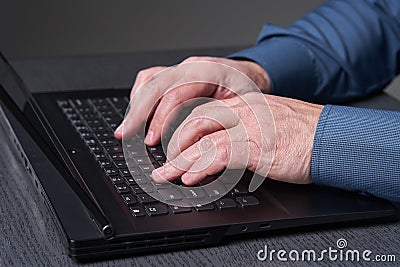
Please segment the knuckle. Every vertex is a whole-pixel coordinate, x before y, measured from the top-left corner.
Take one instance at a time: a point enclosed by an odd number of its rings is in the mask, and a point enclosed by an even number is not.
[[[216,155],[216,160],[223,161],[221,162],[225,162],[230,159],[230,154],[229,149],[227,145],[217,145],[218,149],[216,150],[218,151]]]
[[[187,58],[182,62],[188,63],[189,62],[193,62],[202,60],[202,57],[198,56],[191,56]]]
[[[163,97],[163,102],[172,103],[178,102],[180,100],[181,96],[179,90],[175,89],[170,91],[169,91],[164,94]]]
[[[200,117],[206,114],[205,113],[206,108],[202,105],[201,106],[197,106],[192,110],[190,115],[191,115],[192,118],[195,118]]]

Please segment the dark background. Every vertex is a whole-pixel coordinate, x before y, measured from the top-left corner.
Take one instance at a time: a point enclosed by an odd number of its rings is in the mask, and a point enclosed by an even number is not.
[[[281,0],[277,1],[267,0],[254,0],[250,1],[238,0],[204,0],[200,1],[180,0],[157,1],[153,0],[107,0],[72,0],[66,1],[38,0],[34,1],[26,0],[1,0],[0,17],[0,49],[7,57],[16,58],[98,54],[128,53],[133,52],[231,46],[246,46],[254,43],[263,24],[268,22],[282,26],[288,26],[292,22],[324,1],[320,0]],[[397,89],[396,95],[400,98],[400,93]],[[389,91],[392,95],[394,91],[391,87]]]

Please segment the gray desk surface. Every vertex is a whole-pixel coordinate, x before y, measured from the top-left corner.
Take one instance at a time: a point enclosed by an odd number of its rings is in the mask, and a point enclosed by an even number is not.
[[[369,250],[376,254],[395,254],[397,263],[390,266],[397,266],[400,261],[400,222],[352,226],[347,228],[315,230],[274,235],[266,235],[236,240],[215,247],[111,260],[86,264],[90,266],[251,266],[267,265],[268,262],[259,262],[255,254],[266,245],[271,249],[299,250],[312,249],[319,251],[331,247],[335,248],[337,239],[344,238],[348,241],[348,249]],[[14,153],[7,137],[1,129],[0,134],[1,149],[0,154],[0,266],[69,266],[77,264],[67,255],[50,215],[43,207],[41,200],[35,193],[32,183]],[[71,90],[82,88],[129,88],[137,71],[148,66],[162,64],[173,64],[192,54],[207,55],[225,55],[233,49],[215,49],[213,50],[146,53],[135,55],[119,55],[22,60],[14,60],[13,64],[32,91]],[[374,105],[383,108],[399,104],[394,100],[382,94],[374,101],[357,105]],[[303,262],[296,265],[341,266],[349,266],[346,262],[325,262],[315,263]],[[274,266],[291,265],[287,263],[273,261],[270,265]],[[364,262],[359,265],[375,266]]]

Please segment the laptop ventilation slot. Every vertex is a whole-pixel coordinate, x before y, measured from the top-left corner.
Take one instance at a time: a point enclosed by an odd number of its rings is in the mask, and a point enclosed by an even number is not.
[[[134,240],[127,242],[122,245],[116,245],[109,250],[130,249],[140,249],[154,247],[158,247],[174,245],[191,244],[197,244],[204,243],[206,238],[212,234],[208,231],[195,231],[197,232],[177,233],[171,233],[167,234],[153,235],[148,237],[140,238],[135,238]]]

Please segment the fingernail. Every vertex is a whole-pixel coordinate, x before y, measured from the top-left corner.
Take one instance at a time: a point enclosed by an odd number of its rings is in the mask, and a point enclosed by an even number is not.
[[[151,129],[150,132],[149,130],[144,141],[146,143],[152,143],[154,138],[154,133]]]

